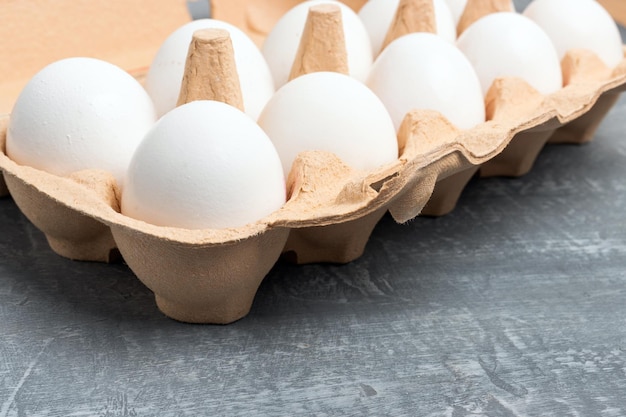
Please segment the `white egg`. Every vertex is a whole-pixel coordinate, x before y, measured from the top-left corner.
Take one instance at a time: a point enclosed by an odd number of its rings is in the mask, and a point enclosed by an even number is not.
[[[371,170],[398,158],[398,148],[396,135],[392,121],[380,100],[362,83],[346,75],[330,72],[318,72],[304,75],[291,81],[280,88],[269,102],[259,118],[259,123],[274,143],[281,158],[285,175],[288,174],[298,153],[308,150],[320,150],[332,152],[353,168],[364,170]]]
[[[511,12],[499,12],[482,17],[467,28],[458,39],[457,46],[467,57],[474,67],[480,79],[483,91],[485,94],[496,78],[509,77],[517,77],[522,79],[542,94],[550,94],[562,88],[562,76],[559,57],[552,43],[546,33],[533,21],[519,14]]]
[[[617,26],[608,12],[596,0],[535,0],[524,10],[524,15],[531,19],[543,28],[554,44],[561,59],[568,50],[576,48],[589,50],[595,52],[598,56],[608,67],[613,68],[624,59],[621,37]]]
[[[53,174],[62,176],[84,169],[103,169],[113,174],[121,185],[127,166],[136,148],[145,134],[152,126],[156,119],[153,103],[141,85],[130,75],[115,65],[92,58],[67,58],[48,65],[31,79],[20,94],[14,106],[8,126],[6,147],[7,155],[18,164],[30,166]]]
[[[201,19],[186,24],[174,31],[164,42],[160,47],[152,63],[146,78],[146,88],[154,101],[159,117],[176,106],[184,73],[185,63],[193,34],[196,30],[208,28],[224,29],[229,32],[233,46],[236,65],[242,92],[245,112],[251,117],[256,120],[262,109],[275,90],[272,77],[268,66],[259,49],[249,37],[239,29],[228,23],[213,19]]]
[[[362,22],[354,11],[342,3],[329,0],[310,0],[297,5],[282,16],[269,33],[262,46],[262,52],[271,70],[277,88],[283,85],[288,81],[291,70],[298,48],[310,6],[318,4],[336,4],[340,6],[350,75],[362,81],[366,78],[373,60],[369,36]]]
[[[399,128],[406,113],[414,109],[426,109],[438,111],[460,129],[469,129],[485,121],[484,99],[478,78],[470,63],[456,47],[438,36],[428,33],[413,33],[399,38],[388,45],[375,62],[366,84],[380,97],[392,117],[395,127]]]
[[[133,157],[126,176],[126,186],[122,195],[122,214],[151,224],[191,229],[240,227],[263,218],[281,207],[285,201],[285,183],[280,160],[274,147],[267,136],[253,120],[237,109],[221,102],[201,100],[180,106],[164,115],[145,137]]]
[[[373,54],[376,56],[381,51],[385,38],[394,18],[400,0],[370,0],[360,9],[358,14],[365,26],[369,34],[372,46]],[[451,12],[445,0],[433,0],[436,22],[437,34],[450,42],[455,42],[456,38],[456,26]]]

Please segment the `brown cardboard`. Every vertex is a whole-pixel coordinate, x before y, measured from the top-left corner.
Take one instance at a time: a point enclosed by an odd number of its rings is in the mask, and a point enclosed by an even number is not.
[[[382,207],[375,211],[362,217],[346,222],[341,222],[324,226],[317,226],[291,229],[288,239],[283,250],[284,255],[291,263],[304,264],[322,262],[342,264],[350,262],[360,257],[363,253],[367,242],[375,226],[386,212],[386,208]]]
[[[431,195],[428,201],[419,214],[421,216],[428,216],[435,217],[444,215],[453,211],[463,191],[469,182],[476,174],[480,168],[476,166],[470,166],[470,168],[464,169],[457,173],[452,174],[447,177],[439,177]]]
[[[587,113],[556,130],[549,139],[548,143],[563,143],[582,144],[591,141],[597,129],[610,110],[619,98],[619,94],[609,94],[600,97],[594,107]],[[626,59],[611,73],[598,57],[584,50],[568,52],[562,61],[563,75],[565,85],[580,82],[586,82],[591,80],[600,81],[614,75],[626,73]]]
[[[309,10],[306,22],[302,34],[300,43],[289,76],[289,81],[308,73],[324,71],[331,71],[345,74],[349,74],[347,55],[340,6],[328,4],[314,5]]]
[[[263,279],[277,260],[284,246],[289,230],[282,228],[274,228],[261,234],[249,236],[237,242],[217,245],[172,240],[167,242],[160,236],[150,233],[144,233],[135,227],[130,227],[117,223],[111,224],[113,234],[125,261],[142,282],[154,292],[159,309],[168,316],[184,322],[226,324],[243,317],[248,313],[258,288]]]
[[[383,49],[396,39],[404,35],[416,32],[421,32],[436,33],[437,29],[434,6],[432,0],[400,0],[399,4],[389,29],[383,42]]]
[[[470,130],[460,131],[440,114],[433,111],[412,111],[405,117],[398,136],[400,153],[396,161],[369,172],[352,169],[333,154],[319,151],[302,152],[297,158],[288,180],[289,200],[283,207],[265,218],[241,228],[220,230],[190,230],[157,226],[124,216],[119,211],[119,193],[109,174],[89,170],[64,178],[14,163],[4,153],[0,154],[0,164],[13,198],[26,215],[47,235],[53,249],[62,255],[77,259],[108,260],[115,245],[138,278],[154,291],[159,308],[170,317],[183,321],[207,323],[229,323],[247,314],[260,282],[282,252],[300,262],[347,262],[361,255],[371,231],[382,215],[388,210],[398,223],[408,221],[421,213],[438,214],[451,210],[463,187],[476,172],[492,165],[509,152],[532,161],[538,149],[526,146],[528,141],[543,143],[546,133],[584,121],[583,132],[586,136],[606,109],[608,101],[626,88],[626,63],[599,78],[596,66],[586,61],[586,54],[573,51],[572,64],[563,67],[575,81],[553,94],[542,97],[521,80],[503,79],[496,82],[490,92],[486,104],[490,120]],[[0,117],[0,142],[3,150],[8,116]],[[70,225],[84,221],[77,231]],[[510,169],[505,160],[500,161],[505,169]]]
[[[464,11],[457,25],[457,34],[459,35],[474,22],[490,13],[501,12],[509,12],[513,11],[511,7],[511,0],[468,0]]]
[[[492,159],[481,165],[479,172],[481,177],[500,176],[509,176],[514,177],[524,175],[530,171],[534,162],[548,140],[556,130],[553,126],[540,126],[517,134],[503,151]],[[487,120],[495,121],[516,119],[532,111],[541,105],[544,99],[542,95],[521,79],[509,78],[496,80],[486,95],[486,110]],[[512,103],[516,103],[518,97],[525,97],[522,103],[511,106]]]
[[[177,106],[197,100],[214,100],[223,102],[244,111],[243,99],[234,54],[232,42],[228,31],[221,29],[202,29],[193,33],[188,53],[179,97],[177,102]]]
[[[23,181],[10,172],[5,172],[6,182],[13,195],[18,197],[13,199],[26,217],[38,228],[44,232],[50,246],[56,253],[69,259],[91,261],[109,262],[117,258],[116,243],[113,238],[109,227],[87,215],[77,212],[70,206],[60,203],[50,196],[33,189],[31,184]],[[110,177],[102,176],[103,182],[114,180]],[[74,198],[82,198],[78,193]],[[92,172],[92,174],[98,175],[100,173]]]
[[[264,39],[281,16],[290,9],[305,0],[216,0],[210,0],[212,16],[217,19],[227,21],[242,29],[254,40],[257,45],[261,45]],[[354,9],[357,10],[368,0],[343,0],[342,2]]]
[[[596,131],[602,122],[619,98],[620,91],[615,92],[608,92],[599,98],[593,108],[578,118],[557,129],[549,139],[548,143],[560,143],[581,144],[589,142],[593,139]]]

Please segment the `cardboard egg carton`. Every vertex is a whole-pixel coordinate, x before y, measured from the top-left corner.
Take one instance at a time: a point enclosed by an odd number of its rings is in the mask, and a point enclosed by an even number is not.
[[[15,163],[4,154],[8,116],[0,116],[0,166],[13,199],[28,219],[45,234],[52,250],[70,259],[109,262],[119,252],[136,276],[155,293],[157,305],[168,316],[181,321],[201,323],[229,323],[246,315],[262,280],[281,255],[299,263],[322,262],[346,263],[361,255],[373,229],[383,215],[389,212],[397,222],[405,222],[421,214],[438,215],[451,211],[468,180],[478,172],[484,175],[520,175],[529,170],[538,153],[547,141],[583,142],[591,139],[597,126],[626,86],[626,59],[614,70],[609,70],[589,51],[571,51],[561,65],[568,85],[554,94],[543,96],[520,79],[501,79],[496,81],[487,95],[486,106],[489,121],[467,131],[459,131],[438,112],[417,109],[407,114],[398,133],[399,157],[394,162],[368,172],[352,169],[331,153],[316,151],[302,152],[296,159],[287,182],[289,199],[281,209],[258,221],[240,228],[195,230],[156,226],[120,214],[120,193],[112,176],[105,171],[88,170],[61,177]],[[298,1],[278,1],[212,0],[214,17],[232,21],[260,40],[278,16]]]

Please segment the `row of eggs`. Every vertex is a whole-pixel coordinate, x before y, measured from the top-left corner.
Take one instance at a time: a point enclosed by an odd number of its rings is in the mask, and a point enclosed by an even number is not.
[[[373,60],[391,20],[399,1],[371,0],[357,14],[339,2],[342,17],[351,76],[328,72],[308,74],[287,82],[309,7],[329,0],[310,0],[295,7],[281,18],[267,38],[261,52],[242,31],[224,22],[208,19],[192,22],[175,31],[162,45],[148,72],[145,89],[132,77],[112,64],[89,58],[71,58],[51,64],[32,78],[20,95],[12,112],[7,133],[7,155],[16,162],[62,176],[83,169],[102,169],[113,173],[122,191],[122,214],[154,224],[187,228],[235,228],[257,220],[280,208],[286,200],[285,179],[298,152],[316,149],[332,151],[355,169],[371,170],[398,158],[396,132],[403,117],[413,107],[438,110],[460,129],[467,129],[485,121],[484,94],[497,76],[520,76],[544,95],[562,88],[560,57],[573,46],[592,50],[611,68],[623,59],[619,31],[607,12],[594,0],[535,0],[522,15],[511,12],[488,15],[472,25],[458,38],[422,33],[407,35],[392,42]],[[228,105],[213,101],[197,101],[176,107],[188,46],[194,31],[209,27],[223,28],[230,32],[247,115]],[[456,26],[440,23],[442,14],[452,20],[454,15],[443,1],[434,1],[438,29]]]

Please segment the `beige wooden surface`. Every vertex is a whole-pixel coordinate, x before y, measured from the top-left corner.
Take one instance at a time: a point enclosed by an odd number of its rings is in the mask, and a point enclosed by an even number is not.
[[[153,58],[159,46],[168,35],[179,26],[190,20],[185,0],[111,0],[105,1],[77,0],[57,0],[53,2],[45,0],[0,0],[0,52],[0,115],[9,112],[19,92],[30,78],[47,64],[63,58],[75,56],[89,56],[109,61],[129,71],[147,67]]]

